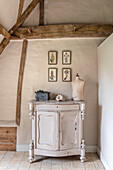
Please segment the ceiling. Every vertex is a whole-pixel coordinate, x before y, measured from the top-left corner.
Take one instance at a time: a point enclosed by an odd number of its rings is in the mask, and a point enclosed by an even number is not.
[[[45,0],[45,24],[52,24],[71,23],[94,23],[103,24],[101,23],[108,24],[113,24],[113,0],[66,0]],[[0,22],[5,28],[9,30],[14,24],[16,21],[18,11],[19,1],[20,0],[0,0]],[[28,18],[23,25],[31,26],[32,25],[38,25],[39,23],[39,6],[37,6],[32,13]],[[25,9],[32,0],[25,0],[24,9]]]

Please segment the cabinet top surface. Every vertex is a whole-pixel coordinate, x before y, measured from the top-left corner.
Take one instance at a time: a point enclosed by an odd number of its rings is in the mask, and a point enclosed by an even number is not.
[[[38,104],[48,104],[52,105],[50,104],[56,105],[54,104],[61,105],[73,104],[77,104],[86,103],[83,101],[71,101],[73,100],[61,101],[59,102],[55,100],[44,101],[40,101],[32,100],[28,103],[31,104],[29,103]]]

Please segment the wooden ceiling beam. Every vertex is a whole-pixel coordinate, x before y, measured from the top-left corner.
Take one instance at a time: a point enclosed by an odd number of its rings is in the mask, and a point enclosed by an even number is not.
[[[21,26],[28,17],[39,2],[39,0],[32,0],[32,1],[23,13],[19,19],[13,27],[9,30],[9,34],[13,34],[19,26]],[[0,55],[2,53],[5,48],[8,44],[10,40],[11,39],[7,39],[6,41],[5,37],[0,44]]]
[[[23,13],[20,18],[12,28],[11,30],[11,34],[13,34],[19,26],[21,26],[28,17],[32,12],[33,10],[39,2],[39,0],[33,0],[26,9]]]
[[[0,24],[0,33],[8,39],[10,38],[10,35],[8,31]]]
[[[18,11],[17,22],[18,22],[21,16],[24,4],[24,1],[26,0],[20,0],[19,5]]]
[[[29,27],[23,27],[19,28],[15,31],[14,36],[11,37],[11,39],[24,39],[22,38],[31,39],[40,39],[57,38],[67,38],[84,37],[108,37],[112,32],[113,34],[113,26],[111,25],[106,25],[88,24],[66,24],[62,25],[47,25],[43,26]]]
[[[20,66],[18,80],[17,94],[16,109],[16,124],[19,125],[20,125],[21,111],[21,103],[22,89],[23,79],[24,69],[26,57],[27,47],[27,40],[25,40],[23,41],[22,50],[21,57]]]
[[[10,41],[10,39],[5,38],[1,41],[0,46],[0,55],[9,43]]]
[[[40,0],[40,5],[39,6],[40,10],[40,14],[39,17],[40,15],[39,19],[39,23],[40,27],[42,25],[44,25],[44,0]]]

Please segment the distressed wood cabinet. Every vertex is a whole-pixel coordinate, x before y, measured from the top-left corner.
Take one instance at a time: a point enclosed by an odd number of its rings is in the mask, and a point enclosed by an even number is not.
[[[62,102],[50,101],[44,102],[40,102],[32,101],[29,103],[29,107],[30,113],[29,113],[31,120],[32,118],[32,140],[30,141],[29,158],[31,163],[34,159],[34,155],[54,156],[54,157],[74,155],[80,155],[80,158],[83,163],[85,159],[85,146],[83,136],[83,123],[85,112],[85,103],[83,102],[68,101]]]

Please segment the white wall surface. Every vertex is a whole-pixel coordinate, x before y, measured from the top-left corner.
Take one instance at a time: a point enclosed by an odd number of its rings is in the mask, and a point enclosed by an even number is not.
[[[34,91],[38,89],[48,90],[49,91],[56,94],[60,93],[66,96],[67,99],[71,99],[71,82],[62,82],[62,68],[67,66],[62,65],[62,50],[72,50],[72,64],[67,67],[72,68],[72,79],[74,79],[77,72],[80,74],[81,78],[85,80],[85,99],[87,103],[87,107],[85,123],[85,137],[87,145],[97,145],[97,46],[101,43],[103,39],[85,39],[81,39],[73,39],[43,40],[39,40],[29,41],[28,44],[26,62],[24,74],[23,84],[22,99],[21,122],[20,126],[17,131],[18,133],[17,144],[28,144],[31,137],[31,121],[29,117],[28,103],[34,96]],[[0,120],[15,120],[16,104],[16,94],[18,75],[19,65],[21,53],[22,42],[16,42],[12,41],[0,57],[0,83],[0,100]],[[58,68],[58,81],[55,83],[48,82],[48,68],[53,66],[48,66],[48,51],[53,50],[58,51],[58,64],[54,67]]]
[[[2,55],[0,55],[0,120],[10,120],[10,121],[15,119],[16,113],[15,115],[16,110],[15,106],[16,104],[16,100],[17,86],[18,76],[20,60],[21,55],[21,51],[22,43],[18,42],[12,42],[14,43],[10,43]]]
[[[71,67],[73,72],[73,78],[74,80],[75,73],[79,72],[82,78],[86,81],[85,92],[85,98],[87,102],[87,112],[85,122],[85,135],[86,143],[90,145],[97,145],[97,47],[102,40],[102,39],[70,39],[66,40],[56,40],[30,41],[28,45],[28,49],[25,70],[23,85],[22,100],[22,106],[21,125],[18,129],[18,144],[23,144],[28,143],[31,136],[31,122],[28,115],[28,101],[34,97],[34,90],[39,88],[46,89],[55,93],[61,93],[67,96],[67,98],[71,98],[71,83],[62,83],[61,78],[61,71],[62,67],[61,62],[61,58],[62,50],[68,49],[72,50],[73,58]],[[78,23],[96,23],[113,24],[113,0],[61,0],[45,0],[45,24]],[[14,42],[12,41],[6,48],[0,57],[0,120],[15,120],[16,102],[16,94],[18,75],[19,65],[21,54],[21,50],[22,42]],[[18,10],[19,0],[0,0],[0,22],[5,28],[9,30],[13,26],[16,21]],[[54,49],[58,51],[59,57],[58,64],[57,66],[59,70],[58,81],[57,83],[48,83],[47,78],[48,73],[47,72],[48,66],[47,61],[48,55],[48,50],[54,50]],[[38,5],[28,18],[23,25],[38,25],[39,21],[39,16]],[[31,1],[32,0],[25,0],[24,10]]]
[[[113,33],[109,38],[104,41],[98,48],[98,53],[99,57],[98,58],[98,72],[99,90],[99,117],[98,122],[99,126],[98,131],[98,145],[102,155],[106,161],[109,167],[109,169],[113,170]]]

